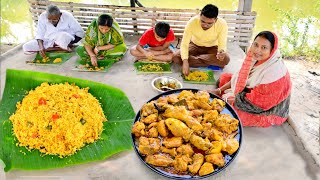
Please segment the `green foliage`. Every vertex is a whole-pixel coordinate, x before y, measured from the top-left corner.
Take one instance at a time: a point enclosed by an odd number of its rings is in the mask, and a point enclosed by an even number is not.
[[[12,23],[17,23],[24,22],[26,19],[26,17],[30,16],[29,7],[27,0],[1,0],[1,17],[2,19],[10,21]]]
[[[17,37],[11,32],[9,23],[1,18],[1,41],[2,43],[2,39],[10,36],[15,39],[17,39]]]
[[[30,19],[30,13],[28,9],[29,5],[27,1],[28,0],[1,0],[1,43],[4,37],[5,38],[12,38],[17,40],[17,38],[11,30],[9,26],[13,23],[20,23],[24,22],[28,19]]]
[[[320,62],[320,49],[319,47],[315,47],[312,49],[308,49],[304,51],[304,55],[305,55],[307,60],[314,62]]]
[[[297,9],[292,9],[288,11],[283,10],[273,5],[269,4],[279,15],[279,21],[275,25],[277,29],[281,32],[279,36],[281,50],[284,56],[288,57],[305,56],[309,61],[319,62],[320,56],[320,48],[319,50],[320,42],[320,33],[318,29],[320,28],[320,24],[319,19],[312,16],[306,16],[301,10]],[[320,2],[315,6],[316,9],[320,7]]]
[[[320,0],[316,0],[315,8],[316,12],[320,12]]]

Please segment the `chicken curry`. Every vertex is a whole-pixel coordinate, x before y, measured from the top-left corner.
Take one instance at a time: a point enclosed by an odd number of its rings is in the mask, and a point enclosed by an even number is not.
[[[199,91],[195,93],[191,91],[184,90],[180,93],[163,96],[156,100],[144,104],[140,112],[140,120],[133,125],[132,130],[139,153],[144,157],[145,162],[169,173],[180,175],[203,176],[212,173],[218,168],[225,166],[225,155],[231,155],[237,151],[239,147],[239,143],[236,137],[239,124],[239,121],[228,114],[221,114],[226,102],[216,98],[210,101],[210,96],[208,92],[204,91]],[[180,105],[179,101],[185,101],[187,105]]]

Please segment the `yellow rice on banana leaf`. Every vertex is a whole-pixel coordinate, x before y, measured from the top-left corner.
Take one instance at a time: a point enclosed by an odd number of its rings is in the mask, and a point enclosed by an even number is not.
[[[49,85],[48,83],[42,83],[41,85],[28,93],[22,101],[17,103],[17,110],[10,118],[13,124],[13,132],[19,142],[17,145],[24,146],[29,150],[36,149],[45,154],[58,155],[59,157],[63,157],[71,155],[88,143],[92,143],[100,138],[100,136],[103,130],[103,122],[107,120],[105,116],[98,100],[88,92],[89,88],[85,88],[81,89],[77,86],[68,84],[70,83]]]
[[[209,78],[207,73],[202,71],[193,71],[191,72],[186,76],[185,77],[186,80],[193,81],[207,81]]]

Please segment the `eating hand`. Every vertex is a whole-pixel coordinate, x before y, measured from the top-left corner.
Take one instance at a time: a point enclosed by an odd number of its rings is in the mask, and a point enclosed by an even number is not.
[[[90,56],[92,65],[94,66],[98,66],[97,61],[97,57],[95,56]]]
[[[98,46],[97,45],[94,49],[94,52],[97,56],[99,52],[100,51]]]
[[[189,65],[188,60],[183,60],[182,72],[186,77],[189,73]]]
[[[46,54],[44,53],[46,53],[44,49],[40,49],[39,52],[42,58],[45,59],[46,58]]]
[[[207,92],[217,95],[220,95],[221,94],[221,90],[218,88],[219,89],[207,90]]]
[[[145,55],[146,56],[148,60],[152,60],[154,56],[153,53],[149,52],[146,52]]]
[[[219,51],[218,51],[216,56],[219,61],[223,61],[226,56],[226,52],[223,51],[225,50],[221,50]]]

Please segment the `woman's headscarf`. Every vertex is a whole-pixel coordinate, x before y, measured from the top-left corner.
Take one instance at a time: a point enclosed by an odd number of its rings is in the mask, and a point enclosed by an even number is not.
[[[250,48],[239,72],[233,75],[231,81],[231,90],[225,92],[223,98],[227,98],[231,96],[235,97],[234,96],[244,90],[244,88],[253,88],[260,84],[267,84],[276,81],[284,76],[288,72],[282,60],[280,51],[278,45],[278,38],[276,34],[272,33],[274,37],[275,41],[274,43],[274,47],[271,52],[269,57],[267,59],[257,62],[257,60],[253,59],[251,47]]]

